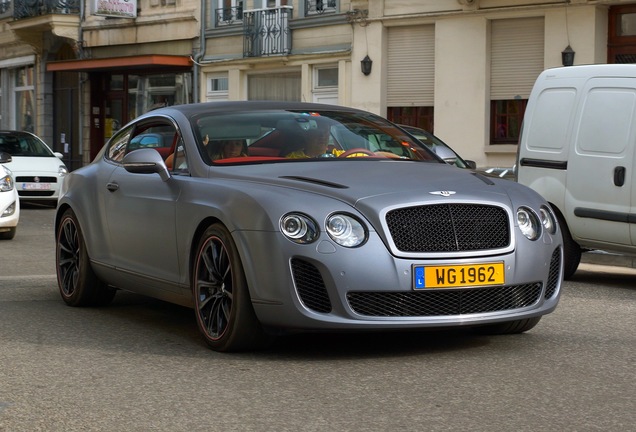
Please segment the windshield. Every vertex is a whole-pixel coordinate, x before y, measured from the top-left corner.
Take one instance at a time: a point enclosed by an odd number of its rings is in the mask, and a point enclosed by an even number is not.
[[[321,159],[333,160],[346,158],[389,159],[417,161],[440,161],[425,146],[385,119],[371,114],[334,111],[300,112],[279,110],[221,114],[205,114],[198,116],[192,120],[194,132],[198,139],[201,152],[210,163],[243,163],[286,160],[303,161]]]
[[[50,149],[41,141],[35,136],[25,133],[15,132],[17,133],[0,133],[0,152],[6,152],[13,156],[40,157],[49,157],[54,156]]]

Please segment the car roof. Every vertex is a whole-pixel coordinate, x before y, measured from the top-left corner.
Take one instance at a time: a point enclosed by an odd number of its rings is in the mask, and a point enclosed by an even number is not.
[[[234,111],[285,110],[300,110],[317,111],[324,110],[365,113],[365,112],[354,108],[336,105],[331,105],[314,103],[279,101],[219,101],[217,102],[209,102],[177,105],[161,108],[148,112],[144,116],[155,114],[167,114],[174,110],[176,110],[188,117],[204,112],[211,113]]]

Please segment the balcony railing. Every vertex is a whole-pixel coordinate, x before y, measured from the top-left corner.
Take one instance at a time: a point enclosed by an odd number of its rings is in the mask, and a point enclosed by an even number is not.
[[[12,0],[0,0],[0,15],[3,14],[8,13],[11,8],[12,4]]]
[[[312,15],[330,13],[337,13],[337,0],[305,0],[305,15]]]
[[[80,9],[80,0],[15,0],[14,7],[14,18],[19,19],[54,14],[79,15]]]
[[[234,7],[220,8],[215,10],[215,14],[214,18],[215,22],[215,27],[237,24],[241,23],[243,19],[243,6],[238,6]]]
[[[277,55],[285,55],[290,53],[292,41],[289,23],[292,17],[293,8],[288,6],[284,6],[279,8],[274,8],[244,11],[243,16],[244,42],[244,57],[255,57]]]

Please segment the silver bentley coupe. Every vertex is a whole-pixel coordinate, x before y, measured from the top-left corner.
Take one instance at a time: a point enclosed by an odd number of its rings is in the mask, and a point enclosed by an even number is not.
[[[254,349],[287,332],[362,330],[438,329],[462,326],[487,334],[522,333],[532,328],[558,305],[563,277],[563,242],[554,212],[542,197],[523,185],[450,166],[398,126],[377,115],[347,107],[305,103],[252,101],[206,103],[167,107],[148,112],[121,128],[89,165],[71,172],[65,179],[58,204],[55,225],[57,278],[61,297],[69,306],[104,306],[113,300],[117,290],[125,290],[193,308],[201,335],[212,350],[229,351]]]

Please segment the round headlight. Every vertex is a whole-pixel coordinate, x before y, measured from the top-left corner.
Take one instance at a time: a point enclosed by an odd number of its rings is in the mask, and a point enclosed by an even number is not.
[[[11,176],[7,174],[6,176],[0,177],[0,191],[4,192],[6,191],[10,191],[14,188],[14,184]]]
[[[304,244],[313,242],[318,236],[317,224],[312,219],[305,215],[297,213],[291,213],[282,217],[280,224],[280,228],[284,235],[294,242]]]
[[[366,240],[367,236],[367,232],[363,224],[357,219],[352,216],[345,214],[334,214],[327,219],[326,226],[327,233],[333,241],[342,246],[352,248],[362,245]]]
[[[539,238],[541,232],[539,223],[538,218],[534,212],[529,209],[524,207],[520,207],[517,211],[517,220],[518,226],[521,231],[525,237],[531,240],[535,240]]]
[[[541,207],[539,213],[540,218],[542,224],[546,231],[552,234],[556,234],[557,224],[556,219],[552,212],[546,207]]]

